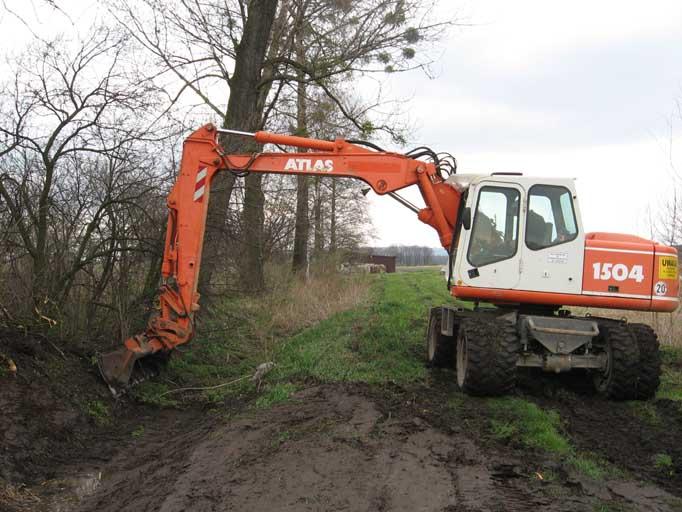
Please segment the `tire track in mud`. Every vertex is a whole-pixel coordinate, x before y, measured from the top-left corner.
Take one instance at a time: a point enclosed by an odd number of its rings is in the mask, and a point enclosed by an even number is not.
[[[551,510],[580,510],[574,501],[564,507],[533,489],[523,464],[500,455],[491,455],[476,443],[476,433],[447,432],[412,414],[409,407],[387,410],[378,397],[369,395],[359,386],[328,385],[308,389],[296,395],[293,401],[267,410],[253,411],[235,420],[185,432],[172,439],[164,438],[125,450],[108,467],[102,468],[102,483],[97,492],[82,503],[80,511],[116,511],[151,510],[169,512],[184,510],[205,511],[239,510],[324,511],[455,511],[520,511],[535,507]]]

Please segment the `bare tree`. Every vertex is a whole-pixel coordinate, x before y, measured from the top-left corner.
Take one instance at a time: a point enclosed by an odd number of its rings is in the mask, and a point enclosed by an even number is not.
[[[168,102],[173,105],[191,91],[191,101],[198,99],[203,107],[220,119],[223,127],[255,132],[263,126],[270,83],[262,84],[269,71],[264,63],[272,41],[281,39],[272,35],[278,0],[204,0],[200,1],[180,0],[162,2],[155,0],[111,0],[112,12],[147,51],[157,59],[161,76],[181,85],[174,92],[168,87]],[[263,289],[263,206],[262,175],[255,173],[246,176],[243,209],[244,222],[250,226],[250,237],[241,243],[241,280],[244,290],[257,291]],[[235,175],[224,173],[219,175],[213,186],[208,218],[201,286],[205,291],[218,263],[218,256],[224,246],[220,242],[225,230],[226,215],[235,183]],[[228,153],[258,151],[259,147],[247,139],[224,138],[221,142]]]
[[[19,269],[33,311],[40,318],[59,313],[83,270],[98,267],[98,287],[106,286],[115,255],[122,249],[121,211],[144,207],[147,198],[158,185],[149,169],[135,167],[140,144],[150,140],[148,133],[153,132],[155,119],[144,114],[156,108],[154,90],[148,83],[128,77],[125,64],[126,37],[99,25],[82,41],[74,42],[61,38],[51,41],[39,41],[14,62],[14,80],[3,89],[0,104],[5,106],[3,117],[12,119],[11,123],[3,124],[2,133],[5,138],[0,155],[0,199],[5,211],[4,222],[13,266]]]

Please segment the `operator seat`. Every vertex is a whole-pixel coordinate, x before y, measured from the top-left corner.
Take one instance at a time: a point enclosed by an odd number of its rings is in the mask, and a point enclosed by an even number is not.
[[[549,246],[551,243],[551,235],[553,226],[551,222],[546,222],[543,216],[532,210],[529,210],[527,218],[526,241],[527,246],[532,249],[540,249]]]

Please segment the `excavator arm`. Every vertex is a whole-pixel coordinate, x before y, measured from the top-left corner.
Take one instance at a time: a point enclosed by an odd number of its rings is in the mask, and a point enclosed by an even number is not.
[[[419,220],[436,229],[443,247],[450,248],[462,196],[456,189],[445,183],[436,164],[418,159],[419,152],[412,156],[375,150],[340,139],[330,141],[262,132],[252,134],[219,129],[209,124],[192,133],[184,142],[182,160],[177,179],[167,199],[169,212],[162,267],[162,283],[159,291],[157,309],[151,317],[144,332],[128,338],[121,349],[99,356],[99,368],[104,379],[115,393],[131,384],[131,377],[137,361],[152,355],[165,356],[176,347],[190,341],[194,333],[194,316],[199,308],[198,284],[208,205],[212,180],[216,172],[227,171],[241,175],[252,172],[354,178],[364,181],[379,195],[391,195],[402,201],[394,192],[412,185],[417,185],[427,207],[421,209],[411,208],[417,212]],[[221,133],[233,136],[253,136],[258,143],[291,146],[312,151],[304,153],[259,153],[248,155],[226,155],[216,140]]]

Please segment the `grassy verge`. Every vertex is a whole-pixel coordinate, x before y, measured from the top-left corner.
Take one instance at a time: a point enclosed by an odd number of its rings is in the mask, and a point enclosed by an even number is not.
[[[273,361],[276,366],[259,385],[261,394],[256,405],[266,406],[286,399],[301,382],[361,381],[370,383],[391,382],[405,383],[423,380],[427,374],[422,360],[429,307],[451,300],[442,276],[432,270],[415,271],[403,274],[348,277],[329,273],[305,283],[287,281],[272,295],[258,299],[234,299],[214,306],[210,320],[199,325],[197,339],[177,357],[173,357],[161,379],[144,383],[135,389],[137,399],[160,406],[174,406],[185,397],[219,403],[227,397],[254,392],[254,384],[247,378],[261,362]],[[189,395],[172,392],[180,387],[213,386],[238,380],[242,379],[228,386]]]
[[[186,347],[180,347],[173,356],[160,377],[143,383],[133,389],[134,396],[142,402],[159,406],[174,406],[188,400],[195,401],[222,402],[225,398],[255,393],[255,384],[249,379],[259,364],[274,360],[283,340],[313,325],[348,309],[365,307],[369,300],[374,276],[342,276],[330,269],[320,269],[306,282],[292,277],[287,270],[274,268],[269,274],[269,292],[262,296],[228,298],[212,305],[198,321],[196,338]],[[187,387],[214,388],[187,392],[177,390]]]
[[[371,383],[390,382],[408,383],[423,379],[426,374],[422,356],[429,307],[449,300],[447,290],[441,277],[433,272],[416,272],[379,276],[373,288],[371,304],[344,312],[318,324],[281,344],[276,352],[277,369],[273,374],[274,380],[281,381],[311,379],[324,382],[339,381],[359,381]]]

